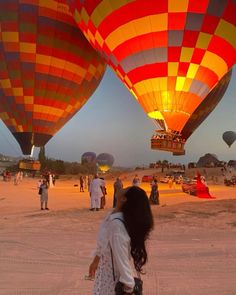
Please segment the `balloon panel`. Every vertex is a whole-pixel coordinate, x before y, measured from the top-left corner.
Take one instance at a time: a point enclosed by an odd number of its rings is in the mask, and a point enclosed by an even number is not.
[[[104,62],[89,44],[81,32],[77,28],[67,6],[61,1],[32,1],[24,0],[20,1],[14,0],[8,1],[0,0],[0,22],[1,26],[0,35],[0,117],[22,145],[22,149],[27,149],[26,144],[30,145],[42,146],[79,110],[92,94],[98,85],[105,70]]]
[[[224,95],[227,89],[232,75],[232,71],[231,71],[226,74],[207,96],[204,100],[202,104],[197,108],[187,122],[182,131],[182,138],[187,139],[191,136],[191,135],[198,127],[208,116],[215,108]]]
[[[81,157],[81,162],[84,163],[91,163],[95,162],[96,158],[96,154],[93,152],[85,152]]]
[[[157,5],[157,0],[139,0],[135,1],[129,0],[96,0],[90,1],[68,0],[76,22],[92,45],[103,54],[109,64],[139,102],[150,117],[155,118],[156,112],[161,112],[167,124],[168,128],[180,132],[193,113],[204,100],[210,91],[218,82],[232,67],[236,60],[236,38],[235,17],[236,3],[232,0],[225,1],[211,0],[194,1],[190,0],[181,1],[171,0],[159,0]]]
[[[114,157],[111,155],[106,153],[102,153],[97,156],[96,161],[98,166],[102,171],[106,171],[110,169],[114,162]]]

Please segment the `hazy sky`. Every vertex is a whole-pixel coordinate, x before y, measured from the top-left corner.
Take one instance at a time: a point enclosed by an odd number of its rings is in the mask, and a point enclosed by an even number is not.
[[[85,105],[50,141],[46,146],[46,152],[47,156],[68,161],[79,161],[82,154],[87,151],[93,151],[97,153],[106,152],[113,154],[115,158],[114,166],[130,166],[146,164],[154,161],[166,159],[175,163],[179,162],[186,163],[190,161],[197,161],[199,157],[208,152],[216,154],[220,160],[236,159],[236,141],[229,149],[222,139],[222,133],[227,130],[231,130],[236,131],[236,71],[234,70],[232,78],[226,94],[216,108],[210,115],[188,140],[185,146],[186,152],[186,156],[174,157],[169,152],[153,151],[150,148],[150,138],[155,130],[155,126],[152,121],[148,118],[137,102],[125,87],[110,69],[107,69],[102,81],[94,94]],[[0,120],[0,153],[15,156],[22,155],[19,146],[4,124]]]

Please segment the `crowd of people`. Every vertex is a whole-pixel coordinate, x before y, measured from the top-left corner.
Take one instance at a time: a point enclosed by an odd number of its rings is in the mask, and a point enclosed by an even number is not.
[[[106,183],[103,177],[99,177],[96,173],[92,179],[91,176],[79,176],[80,192],[85,192],[85,189],[87,189],[89,193],[90,199],[90,211],[98,211],[105,208],[107,191],[106,187]],[[40,200],[41,210],[49,210],[48,205],[47,207],[48,201],[48,189],[55,186],[55,176],[52,172],[47,172],[38,182],[38,193],[40,196]],[[150,203],[154,205],[159,205],[159,195],[157,179],[154,176],[151,185],[151,191],[149,199]],[[113,184],[113,208],[115,208],[117,204],[117,200],[120,192],[123,188],[123,184],[121,178],[117,177]],[[134,175],[131,186],[139,187],[141,183],[140,179],[139,179],[138,175]]]
[[[179,135],[177,134],[172,135],[174,134],[167,135],[169,134],[156,134],[152,136],[153,141],[154,140],[156,139],[165,140],[170,140],[174,142],[183,143],[185,143],[186,140]]]
[[[6,170],[2,172],[3,181],[8,182],[12,180],[13,177],[13,181],[15,185],[18,185],[23,179],[23,175],[24,177],[23,171],[18,171],[14,173],[11,172],[7,170]]]
[[[5,171],[4,170],[2,174],[3,180],[3,181],[7,181],[5,182],[10,181],[11,181],[12,175],[12,173],[10,171],[6,170]]]
[[[91,182],[89,188],[88,186],[88,190],[90,195],[90,210],[93,211],[99,211],[100,209],[104,209],[104,208],[106,204],[106,197],[107,193],[106,188],[106,184],[104,178],[99,178],[98,175],[95,175]],[[155,205],[159,205],[159,199],[158,182],[157,180],[154,176],[153,179],[150,185],[151,185],[151,191],[149,199],[150,203],[151,204]],[[117,200],[120,192],[123,188],[123,184],[121,179],[118,176],[113,184],[113,208],[115,208],[117,204]],[[132,186],[140,187],[141,182],[139,178],[138,175],[135,175],[132,181],[131,187]]]

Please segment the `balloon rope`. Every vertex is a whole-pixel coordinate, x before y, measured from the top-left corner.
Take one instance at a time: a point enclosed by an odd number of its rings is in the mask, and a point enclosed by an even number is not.
[[[30,158],[34,157],[33,156],[35,146],[33,145],[31,149],[31,151]]]

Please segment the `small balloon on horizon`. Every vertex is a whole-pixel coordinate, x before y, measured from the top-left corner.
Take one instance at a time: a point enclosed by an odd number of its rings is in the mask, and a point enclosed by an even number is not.
[[[227,131],[223,133],[222,137],[225,142],[228,145],[229,149],[234,142],[235,142],[236,138],[236,132],[232,131]]]

